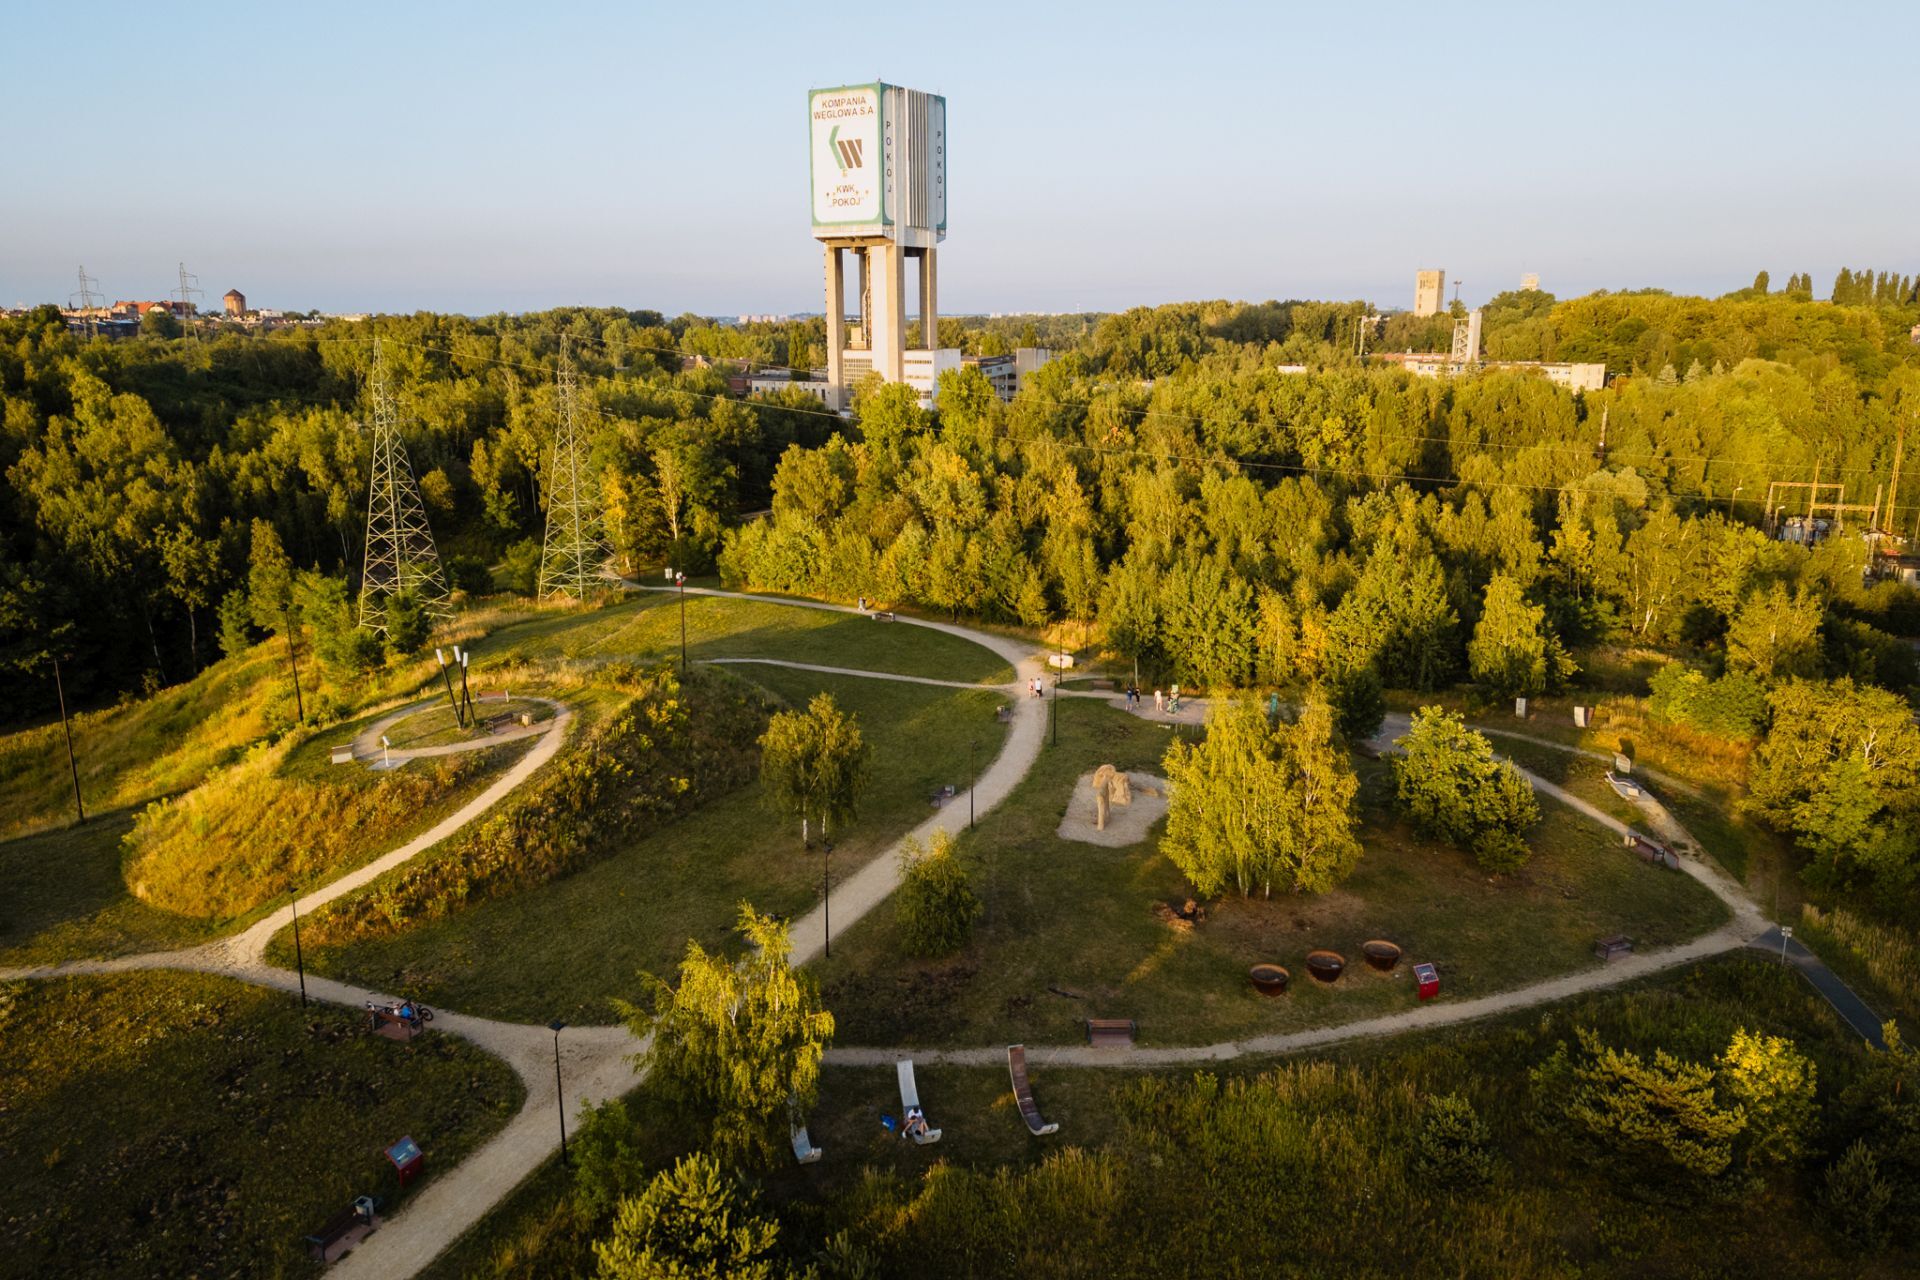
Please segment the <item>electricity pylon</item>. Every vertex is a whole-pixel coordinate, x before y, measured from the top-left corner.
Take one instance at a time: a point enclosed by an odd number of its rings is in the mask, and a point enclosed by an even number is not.
[[[387,628],[387,601],[394,593],[408,593],[424,613],[439,621],[452,617],[448,588],[399,428],[379,339],[375,340],[369,390],[373,411],[373,458],[369,491],[368,518],[360,599],[360,626],[384,634]]]
[[[86,322],[89,337],[97,336],[97,321],[92,287],[100,283],[85,271],[84,265],[80,265],[78,269],[79,289],[75,296]]]
[[[551,466],[547,479],[547,518],[538,588],[540,598],[559,595],[582,599],[597,582],[604,552],[599,533],[600,521],[584,439],[577,417],[575,372],[563,341],[557,375],[559,408]]]

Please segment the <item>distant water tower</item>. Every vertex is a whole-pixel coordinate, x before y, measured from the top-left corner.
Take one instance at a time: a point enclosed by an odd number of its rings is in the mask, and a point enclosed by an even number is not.
[[[930,404],[940,371],[961,364],[958,349],[938,349],[937,248],[947,232],[946,105],[944,97],[881,83],[812,90],[809,95],[811,211],[813,234],[825,247],[828,381],[835,390],[835,405],[844,407],[847,391],[870,371],[890,382],[909,382]],[[917,266],[921,341],[914,350],[907,349],[907,262]],[[848,330],[846,256],[851,252],[857,269],[857,326]]]

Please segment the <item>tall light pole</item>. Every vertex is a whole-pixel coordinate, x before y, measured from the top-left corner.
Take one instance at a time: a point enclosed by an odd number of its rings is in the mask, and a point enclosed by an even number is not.
[[[458,727],[465,728],[464,712],[454,695],[451,680],[451,675],[444,649],[436,647],[435,654],[444,679],[451,709],[455,710]]]
[[[471,654],[471,649],[462,650],[457,644],[453,649],[455,664],[459,667],[461,675],[461,702],[467,717],[472,718],[472,702],[469,690],[467,672]]]
[[[1057,747],[1058,739],[1058,701],[1060,694],[1060,667],[1055,664],[1054,679],[1053,704],[1050,708],[1050,716],[1052,735],[1052,745]]]
[[[304,724],[304,712],[298,670],[293,621],[289,607],[282,612],[287,624],[286,632],[296,703],[296,710],[299,721]]]
[[[59,657],[55,654],[52,658],[53,669],[65,743],[68,757],[78,824],[84,825],[85,817],[70,725],[64,700],[64,690]]]
[[[547,1024],[554,1034],[554,1055],[556,1086],[556,1098],[559,1115],[561,1146],[561,1156],[563,1168],[571,1166],[568,1154],[559,1046],[559,1034],[568,1025],[557,1019]]]
[[[977,785],[977,768],[976,759],[977,737],[969,741],[969,830],[973,829],[975,824],[975,792]]]
[[[1787,948],[1788,942],[1792,937],[1794,932],[1792,926],[1781,926],[1781,962],[1785,964],[1787,957]]]
[[[303,958],[300,940],[296,890],[290,891],[293,935],[296,954],[296,969],[298,974],[301,1005],[303,1009],[307,1007],[308,999],[304,979],[304,971]]]
[[[686,574],[682,571],[674,570],[673,577],[678,588],[680,612],[681,650],[681,675],[684,680],[687,673],[687,639],[685,606],[686,602],[685,589]]]
[[[1736,486],[1730,493],[1728,501],[1728,515],[1729,519],[1733,519],[1735,498],[1743,490],[1744,486]]]

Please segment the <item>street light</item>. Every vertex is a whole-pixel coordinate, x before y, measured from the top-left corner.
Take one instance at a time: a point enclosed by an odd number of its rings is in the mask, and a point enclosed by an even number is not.
[[[561,1155],[563,1167],[571,1167],[568,1155],[559,1047],[559,1034],[568,1025],[557,1019],[547,1024],[554,1034],[554,1053],[556,1088],[556,1100],[558,1104],[561,1145]]]
[[[1793,937],[1793,928],[1789,926],[1781,926],[1781,960],[1783,964],[1787,961],[1787,942]]]
[[[685,678],[687,671],[687,641],[685,603],[685,586],[686,576],[683,571],[669,569],[670,577],[678,587],[680,612],[681,648],[681,677]]]
[[[1058,746],[1058,703],[1061,667],[1056,664],[1054,670],[1054,687],[1053,704],[1050,708],[1050,716],[1052,736],[1052,746]]]
[[[1729,495],[1728,506],[1728,516],[1730,520],[1733,516],[1734,512],[1734,501],[1738,494],[1743,491],[1744,486],[1736,486]]]
[[[455,697],[452,686],[450,672],[445,652],[442,648],[436,647],[435,651],[436,657],[443,675],[449,699],[450,708],[455,709],[457,722],[460,728],[465,728],[465,721],[464,712]]]
[[[465,717],[472,718],[473,714],[468,683],[468,667],[471,656],[471,648],[464,650],[456,644],[453,648],[455,664],[459,669],[462,677],[460,698]],[[462,719],[461,726],[465,727],[466,719]]]

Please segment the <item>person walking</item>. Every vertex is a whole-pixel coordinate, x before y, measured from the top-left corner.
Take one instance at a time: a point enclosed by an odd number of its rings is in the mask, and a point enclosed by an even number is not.
[[[1154,693],[1156,713],[1164,712],[1165,706],[1163,691],[1156,689]]]

